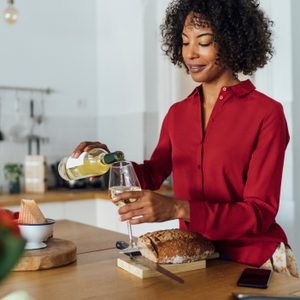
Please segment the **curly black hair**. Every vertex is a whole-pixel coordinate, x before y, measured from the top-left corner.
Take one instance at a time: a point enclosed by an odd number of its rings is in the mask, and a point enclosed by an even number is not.
[[[188,14],[192,12],[199,16],[203,17],[209,22],[214,34],[214,40],[219,46],[219,55],[222,62],[236,74],[241,72],[246,75],[250,75],[258,69],[262,67],[273,57],[272,34],[271,28],[273,24],[259,7],[258,0],[173,0],[167,8],[164,23],[160,26],[162,37],[162,48],[165,54],[170,58],[172,63],[180,67],[185,66],[182,55],[182,33],[185,20]],[[196,17],[193,22],[198,22]]]

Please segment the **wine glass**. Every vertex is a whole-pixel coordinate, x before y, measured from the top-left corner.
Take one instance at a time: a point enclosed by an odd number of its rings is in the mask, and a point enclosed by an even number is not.
[[[135,202],[138,199],[131,198],[119,201],[114,201],[114,198],[119,194],[126,191],[140,191],[141,187],[138,179],[134,169],[132,163],[128,161],[120,161],[112,164],[110,169],[109,178],[109,185],[110,195],[113,203],[119,207],[122,207],[129,203]],[[127,226],[129,238],[129,247],[122,252],[131,252],[139,250],[137,246],[133,241],[132,233],[132,229],[131,225],[129,221],[127,221]]]

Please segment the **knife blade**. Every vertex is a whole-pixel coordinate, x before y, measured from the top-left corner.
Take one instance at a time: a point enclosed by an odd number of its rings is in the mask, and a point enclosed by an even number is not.
[[[258,295],[252,295],[236,293],[233,293],[233,296],[237,298],[235,299],[252,300],[290,300],[295,299],[293,300],[299,299],[299,297],[291,296],[276,296]]]
[[[159,264],[152,261],[143,256],[142,256],[140,251],[136,251],[132,252],[121,252],[126,255],[132,260],[149,268],[158,272],[179,283],[183,284],[184,280],[170,271],[163,267]],[[122,250],[128,247],[130,245],[129,244],[123,241],[117,241],[116,244],[116,248],[120,250]]]

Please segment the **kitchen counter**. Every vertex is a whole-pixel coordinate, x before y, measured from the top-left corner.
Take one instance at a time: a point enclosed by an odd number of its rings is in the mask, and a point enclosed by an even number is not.
[[[8,195],[0,194],[0,208],[4,208],[16,212],[20,210],[20,203],[22,198],[27,199],[34,199],[37,203],[43,214],[48,218],[56,220],[69,220],[103,228],[110,230],[124,233],[127,232],[127,227],[126,222],[120,222],[118,213],[117,212],[118,208],[114,205],[112,203],[108,196],[108,191],[96,189],[91,190],[83,189],[57,189],[55,190],[50,190],[42,194],[32,193],[23,193],[14,195],[6,194]],[[159,223],[146,223],[135,226],[134,235],[138,236],[149,231],[173,228],[178,228],[178,220],[170,220],[170,221]],[[170,188],[164,187],[157,191],[164,194],[172,195],[172,191]]]
[[[34,199],[38,203],[42,203],[57,202],[78,200],[91,199],[104,199],[109,200],[108,191],[94,190],[82,190],[60,189],[56,189],[52,190],[49,190],[44,193],[31,193],[9,194],[0,194],[0,206],[6,206],[19,205],[22,198],[23,199]]]
[[[108,190],[99,190],[95,189],[91,190],[69,189],[52,189],[54,190],[49,190],[44,193],[38,194],[40,193],[31,193],[9,194],[0,194],[0,207],[12,206],[16,205],[20,205],[21,199],[34,199],[38,203],[62,202],[67,201],[72,201],[90,199],[95,199],[110,200],[108,194]],[[168,187],[162,187],[158,192],[165,193],[172,193],[172,189]]]
[[[48,270],[28,272],[12,272],[5,281],[1,283],[0,297],[17,290],[26,290],[35,300],[44,299],[122,299],[200,299],[227,300],[232,299],[232,293],[238,293],[268,295],[291,295],[300,296],[300,280],[276,273],[273,274],[268,289],[242,288],[236,286],[237,280],[245,265],[219,260],[219,259],[208,261],[207,268],[178,274],[185,280],[183,286],[163,276],[144,279],[138,278],[116,266],[117,258],[121,255],[114,247],[115,241],[120,239],[127,240],[127,236],[106,230],[65,220],[55,223],[54,236],[60,238],[68,239],[76,243],[78,251],[77,256],[77,262],[63,267]]]

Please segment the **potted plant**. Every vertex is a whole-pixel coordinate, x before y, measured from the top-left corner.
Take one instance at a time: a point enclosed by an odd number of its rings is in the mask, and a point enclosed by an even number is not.
[[[4,175],[6,180],[8,180],[9,186],[9,191],[11,194],[15,194],[20,193],[21,188],[20,184],[20,180],[23,174],[23,166],[22,164],[12,163],[8,163],[4,165]]]

